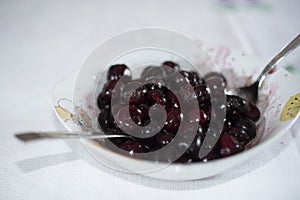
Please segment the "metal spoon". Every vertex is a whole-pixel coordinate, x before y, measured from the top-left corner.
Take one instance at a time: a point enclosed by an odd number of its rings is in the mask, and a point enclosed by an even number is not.
[[[231,90],[226,93],[231,94],[235,94],[240,96],[251,102],[256,103],[258,98],[258,90],[262,85],[263,82],[270,71],[274,68],[276,64],[280,61],[292,51],[300,45],[300,34],[299,34],[270,61],[262,71],[255,81],[252,85],[235,89]]]
[[[44,139],[49,138],[47,139],[68,138],[75,138],[94,139],[101,139],[114,138],[131,137],[127,135],[103,135],[103,133],[102,132],[94,131],[82,131],[80,132],[27,132],[16,134],[15,135],[18,139],[23,141],[26,142],[38,139]]]

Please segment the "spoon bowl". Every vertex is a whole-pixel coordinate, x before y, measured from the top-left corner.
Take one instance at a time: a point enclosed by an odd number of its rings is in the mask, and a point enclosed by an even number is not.
[[[249,86],[242,87],[228,91],[228,94],[235,94],[242,97],[247,100],[251,102],[256,103],[258,98],[258,91],[262,84],[265,78],[268,74],[276,65],[279,62],[300,45],[300,34],[299,34],[270,61],[262,71],[254,83]]]

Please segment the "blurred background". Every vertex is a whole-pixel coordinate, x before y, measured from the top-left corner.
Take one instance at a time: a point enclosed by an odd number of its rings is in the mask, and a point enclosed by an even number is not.
[[[44,1],[36,0],[0,0],[0,93],[1,129],[0,151],[1,159],[0,164],[3,174],[0,178],[2,184],[8,184],[6,193],[7,197],[13,194],[19,195],[18,190],[11,187],[18,181],[5,163],[18,156],[21,150],[30,154],[30,150],[19,147],[17,141],[12,137],[12,133],[24,130],[44,130],[63,129],[58,124],[52,110],[51,93],[54,85],[69,73],[79,68],[91,52],[101,43],[114,35],[124,31],[142,27],[160,27],[178,31],[195,39],[207,46],[221,45],[253,55],[267,63],[281,48],[300,32],[300,0],[192,0],[188,1],[156,0],[132,0],[128,1],[114,0],[69,1],[65,0]],[[296,72],[300,66],[300,51],[298,50],[282,64],[289,67]],[[297,191],[295,187],[290,192],[294,193]]]

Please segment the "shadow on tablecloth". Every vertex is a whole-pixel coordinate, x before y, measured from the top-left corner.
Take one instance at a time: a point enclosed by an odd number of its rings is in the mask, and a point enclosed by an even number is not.
[[[255,156],[249,160],[242,163],[226,171],[219,175],[205,179],[189,181],[170,181],[162,180],[146,177],[141,175],[121,172],[113,169],[97,161],[90,155],[86,152],[82,144],[77,140],[66,140],[66,142],[72,150],[71,152],[53,155],[49,155],[31,158],[17,162],[16,165],[23,173],[29,173],[41,169],[46,168],[63,163],[79,159],[81,159],[104,172],[121,179],[128,181],[128,182],[153,188],[165,190],[195,190],[207,188],[222,184],[241,177],[255,170],[264,165],[280,154],[285,147],[292,141],[293,136],[289,130],[279,141],[270,146],[264,151]]]

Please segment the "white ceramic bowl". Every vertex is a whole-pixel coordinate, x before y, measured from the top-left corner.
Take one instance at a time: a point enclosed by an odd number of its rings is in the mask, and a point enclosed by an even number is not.
[[[68,130],[73,131],[81,129],[98,129],[97,115],[99,111],[96,105],[96,98],[104,81],[101,77],[105,75],[105,71],[110,65],[118,63],[125,63],[133,68],[140,65],[157,64],[167,60],[173,60],[179,63],[184,68],[190,65],[201,66],[201,73],[218,70],[222,72],[228,80],[229,87],[236,87],[251,83],[265,63],[255,58],[236,51],[231,50],[225,47],[216,47],[204,49],[196,42],[171,30],[152,29],[141,29],[123,33],[103,43],[90,55],[79,71],[68,76],[56,86],[53,94],[54,106],[56,113]],[[81,140],[87,151],[97,160],[109,166],[118,170],[140,173],[146,176],[169,180],[192,180],[210,177],[219,173],[248,159],[281,137],[294,121],[296,117],[282,117],[287,110],[283,111],[286,104],[291,97],[300,93],[300,80],[285,70],[281,69],[268,76],[260,93],[259,106],[263,114],[261,118],[258,133],[254,146],[241,153],[226,158],[210,161],[206,163],[176,164],[167,165],[143,160],[139,160],[123,156],[111,151],[95,142],[88,140]],[[140,71],[136,69],[135,76],[139,75]]]

